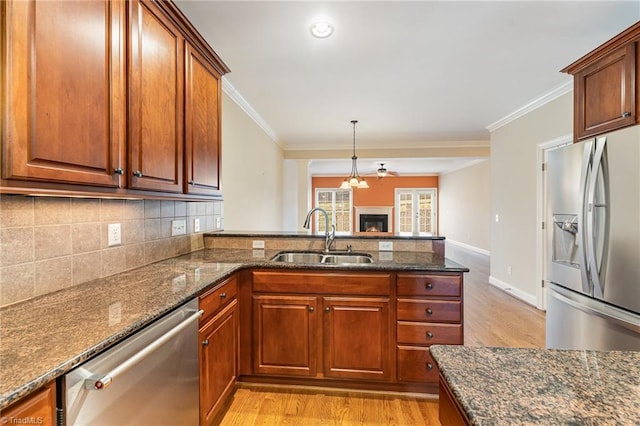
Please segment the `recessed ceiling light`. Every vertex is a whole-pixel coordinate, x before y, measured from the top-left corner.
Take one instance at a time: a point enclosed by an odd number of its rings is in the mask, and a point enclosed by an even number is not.
[[[318,38],[325,38],[330,36],[333,32],[333,27],[330,23],[321,21],[322,22],[317,22],[312,25],[310,29],[312,35]]]

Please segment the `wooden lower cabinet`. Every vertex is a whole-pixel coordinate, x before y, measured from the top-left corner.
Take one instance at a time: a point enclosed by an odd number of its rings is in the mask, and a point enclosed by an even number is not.
[[[443,377],[440,376],[439,381],[439,420],[442,425],[451,426],[463,426],[471,424],[456,400]]]
[[[283,272],[279,274],[269,271],[254,273],[254,290],[268,290],[268,294],[256,293],[252,294],[252,327],[253,373],[257,375],[377,381],[390,381],[393,376],[394,353],[391,334],[390,285],[390,274],[355,274],[351,273],[327,274],[325,287],[321,274]],[[310,281],[314,283],[314,294],[290,294],[296,289],[295,282],[302,284],[298,288],[308,290]],[[359,283],[362,296],[352,294]],[[337,284],[342,282],[350,283],[341,289]],[[276,294],[281,291],[287,294]]]
[[[9,425],[14,424],[35,424],[47,426],[52,426],[56,425],[56,418],[55,414],[56,408],[56,388],[55,383],[51,383],[20,400],[0,412],[0,423]]]
[[[237,286],[237,279],[233,277],[200,297],[200,306],[205,312],[200,324],[199,333],[200,349],[199,353],[200,373],[200,425],[211,425],[216,423],[222,413],[227,401],[234,391],[238,373],[239,335],[239,316],[238,303],[235,293]],[[215,310],[210,309],[215,306]]]
[[[323,297],[323,303],[324,373],[325,377],[374,380],[388,380],[392,377],[390,365],[392,357],[389,352],[390,346],[390,314],[388,298],[367,298]]]
[[[285,295],[258,295],[253,297],[253,338],[254,372],[258,374],[314,377],[317,371],[317,348],[318,328],[317,297]]]
[[[430,345],[439,344],[464,344],[463,329],[462,274],[398,273],[397,278],[396,326],[397,360],[397,381],[407,383],[422,383],[434,389],[438,382],[438,369],[429,352]]]

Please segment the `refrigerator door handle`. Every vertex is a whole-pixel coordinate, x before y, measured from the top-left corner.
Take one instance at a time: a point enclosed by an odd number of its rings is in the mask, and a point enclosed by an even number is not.
[[[579,255],[579,262],[582,286],[582,291],[587,294],[592,294],[592,286],[589,278],[587,254],[588,252],[588,240],[586,237],[585,226],[587,218],[587,191],[591,175],[593,152],[593,146],[596,140],[584,141],[584,148],[581,171],[580,178],[580,201],[582,208],[581,214],[578,221],[578,237],[579,245],[578,249]]]
[[[582,311],[590,315],[594,315],[603,318],[609,322],[614,323],[624,328],[637,333],[640,333],[640,323],[632,319],[631,315],[612,307],[608,308],[612,311],[611,313],[605,312],[592,305],[600,304],[603,302],[595,302],[587,301],[579,302],[554,289],[552,296],[553,297],[574,308]],[[630,318],[623,318],[628,315]]]
[[[598,137],[595,142],[595,152],[590,179],[587,198],[587,218],[586,222],[587,232],[585,236],[588,241],[586,248],[587,248],[588,267],[589,275],[593,288],[593,295],[598,298],[602,298],[604,294],[604,283],[601,278],[601,271],[604,269],[606,248],[608,235],[607,225],[608,221],[608,196],[607,192],[608,184],[608,176],[605,151],[606,141],[606,137]],[[596,203],[596,194],[599,174],[603,178],[605,191],[604,196],[604,203]],[[596,227],[596,210],[599,209],[599,213],[604,215],[604,226]],[[598,257],[596,238],[606,247]]]

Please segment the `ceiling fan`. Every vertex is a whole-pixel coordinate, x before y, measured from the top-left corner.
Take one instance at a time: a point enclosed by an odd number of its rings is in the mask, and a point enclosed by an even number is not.
[[[397,176],[398,172],[391,171],[384,167],[384,163],[379,163],[379,167],[380,166],[377,170],[377,175],[378,179],[381,179],[387,176]]]

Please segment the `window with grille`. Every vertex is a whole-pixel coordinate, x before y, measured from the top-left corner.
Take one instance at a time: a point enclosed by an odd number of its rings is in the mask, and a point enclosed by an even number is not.
[[[325,209],[329,216],[329,223],[335,225],[336,230],[336,234],[351,234],[352,230],[352,189],[328,189],[318,188],[315,192],[315,206]],[[315,227],[316,233],[325,234],[325,222],[324,215],[320,214],[315,214]]]
[[[428,236],[437,234],[436,220],[437,206],[436,189],[405,189],[397,188],[395,191],[396,201],[395,205],[396,213],[396,231],[401,235],[424,235]]]

